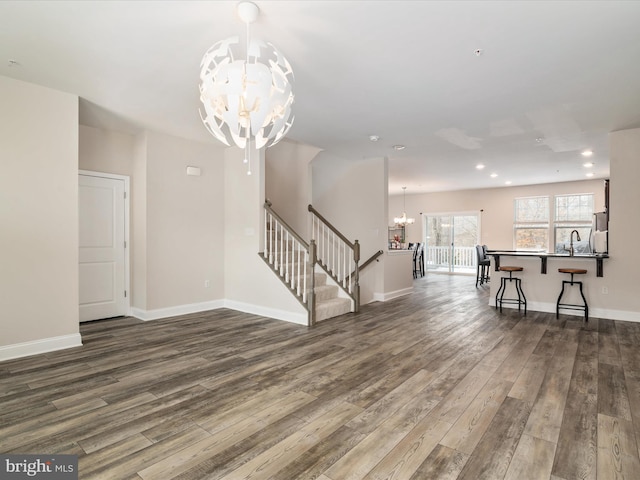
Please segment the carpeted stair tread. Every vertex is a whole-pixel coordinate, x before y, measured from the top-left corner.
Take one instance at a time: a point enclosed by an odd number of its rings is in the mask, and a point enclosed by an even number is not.
[[[316,302],[333,299],[338,297],[338,287],[333,285],[319,285],[321,286],[315,285]]]
[[[351,311],[351,299],[337,297],[328,300],[316,301],[316,321],[320,321],[348,313]]]

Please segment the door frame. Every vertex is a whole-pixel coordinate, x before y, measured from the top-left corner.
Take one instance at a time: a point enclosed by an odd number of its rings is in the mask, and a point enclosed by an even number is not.
[[[100,172],[84,170],[79,170],[78,175],[119,180],[124,181],[124,191],[125,195],[124,202],[124,237],[125,241],[124,262],[124,287],[126,292],[125,311],[126,316],[131,316],[131,297],[132,297],[130,285],[130,230],[129,226],[130,218],[130,177],[122,175]]]
[[[476,242],[479,243],[482,236],[482,214],[483,210],[467,210],[463,211],[439,212],[421,212],[422,222],[422,241],[424,242],[426,251],[426,245],[427,225],[428,217],[444,216],[448,216],[452,217],[457,216],[476,216],[478,221],[477,230],[477,238]],[[447,274],[452,275],[460,274],[463,275],[470,275],[470,273],[464,272],[456,272],[449,263]]]

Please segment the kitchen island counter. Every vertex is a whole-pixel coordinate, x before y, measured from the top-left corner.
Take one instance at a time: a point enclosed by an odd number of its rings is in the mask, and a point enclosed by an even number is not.
[[[494,267],[495,271],[499,271],[501,256],[528,257],[539,257],[541,261],[541,265],[540,274],[547,274],[547,260],[550,258],[560,258],[564,260],[577,260],[594,259],[596,262],[596,277],[603,277],[603,259],[609,258],[609,255],[605,253],[579,254],[569,255],[569,253],[550,253],[543,251],[525,251],[503,250],[488,250],[486,254],[494,257]]]

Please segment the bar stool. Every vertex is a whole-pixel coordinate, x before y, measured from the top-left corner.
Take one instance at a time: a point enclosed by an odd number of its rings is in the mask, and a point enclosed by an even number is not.
[[[557,270],[561,273],[567,273],[571,275],[571,280],[563,280],[562,285],[562,289],[557,301],[556,312],[556,318],[559,319],[559,312],[560,308],[567,309],[584,311],[585,321],[588,321],[588,305],[585,297],[583,293],[583,281],[574,281],[574,275],[579,275],[586,274],[587,270],[583,269],[565,268],[560,268]],[[576,283],[578,285],[580,294],[584,303],[583,305],[560,303],[564,293],[566,284],[572,286]]]
[[[515,266],[499,266],[499,271],[509,272],[509,277],[502,276],[500,286],[496,294],[496,308],[500,307],[500,312],[502,312],[502,304],[517,304],[519,312],[522,306],[524,306],[524,313],[526,316],[527,302],[521,287],[521,279],[513,276],[513,272],[519,272],[523,271],[523,267]],[[516,292],[519,298],[511,298],[503,299],[506,288],[507,281],[510,283],[515,282]]]
[[[414,248],[413,257],[413,278],[416,279],[419,273],[422,278],[425,274],[424,265],[424,243],[417,243]]]

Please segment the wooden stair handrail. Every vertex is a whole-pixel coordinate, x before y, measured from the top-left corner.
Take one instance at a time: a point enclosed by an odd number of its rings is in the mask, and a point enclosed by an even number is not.
[[[335,227],[325,218],[316,210],[315,210],[310,203],[308,206],[308,211],[313,213],[317,217],[337,236],[346,244],[352,249],[355,249],[355,245],[350,241]]]
[[[379,250],[376,252],[367,260],[361,265],[359,265],[359,269],[360,271],[370,264],[385,252],[383,250]]]
[[[299,242],[309,251],[309,243],[307,242],[295,232],[295,230],[288,225],[275,211],[271,208],[272,204],[269,200],[265,200],[264,208],[274,217],[275,217],[278,222],[284,226],[289,233],[291,235]]]

